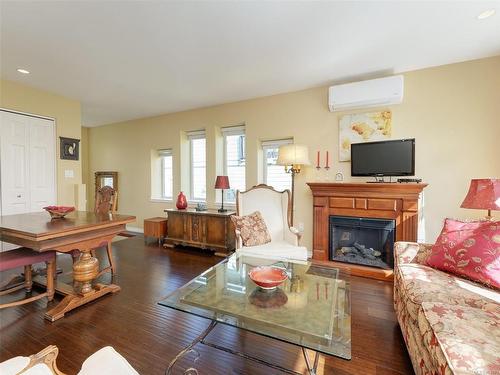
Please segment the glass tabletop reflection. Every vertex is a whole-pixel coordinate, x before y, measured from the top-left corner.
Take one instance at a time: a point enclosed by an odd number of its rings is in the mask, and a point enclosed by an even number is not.
[[[351,328],[349,275],[339,269],[321,266],[313,263],[287,260],[256,258],[236,253],[220,262],[169,295],[158,304],[203,317],[327,354],[351,360]],[[257,286],[248,275],[249,271],[256,266],[271,266],[283,269],[289,278],[274,290],[264,290]]]

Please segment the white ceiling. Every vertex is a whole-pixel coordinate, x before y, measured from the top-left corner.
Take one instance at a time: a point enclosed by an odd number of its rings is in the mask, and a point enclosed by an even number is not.
[[[66,1],[1,1],[0,49],[1,77],[81,100],[84,126],[91,126],[292,91],[315,86],[473,59],[500,54],[500,1],[427,1],[289,2],[256,2]],[[496,7],[497,14],[485,20],[478,20],[477,15],[483,11]],[[32,73],[24,76],[15,70],[21,66]]]

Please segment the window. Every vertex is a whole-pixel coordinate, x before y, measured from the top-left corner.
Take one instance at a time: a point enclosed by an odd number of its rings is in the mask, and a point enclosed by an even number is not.
[[[161,174],[161,199],[172,199],[173,195],[173,162],[172,151],[169,149],[165,150],[159,150],[158,153],[161,163],[160,162]]]
[[[242,191],[246,189],[245,168],[245,126],[236,126],[234,127],[230,127],[222,128],[224,151],[224,174],[228,176],[231,189],[225,191],[225,199],[229,202],[235,202],[236,189]]]
[[[294,143],[292,139],[285,139],[283,140],[266,141],[262,142],[263,156],[263,169],[264,183],[271,186],[275,189],[281,191],[287,189],[291,189],[291,174],[285,172],[284,166],[276,165],[279,147],[282,145]]]
[[[187,133],[190,151],[190,199],[194,201],[206,201],[206,137],[204,131],[196,131]]]

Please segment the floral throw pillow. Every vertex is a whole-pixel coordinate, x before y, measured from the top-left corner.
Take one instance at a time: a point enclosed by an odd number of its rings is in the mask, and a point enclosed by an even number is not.
[[[258,211],[253,213],[245,216],[231,216],[231,219],[234,224],[236,228],[240,233],[242,240],[244,246],[253,246],[262,245],[271,242],[271,237],[268,230],[265,222],[260,212]]]
[[[431,253],[427,259],[427,264],[432,267],[440,270],[458,275],[486,285],[493,288],[500,289],[500,221],[480,221],[466,222],[450,219],[446,219],[441,233],[432,249]]]

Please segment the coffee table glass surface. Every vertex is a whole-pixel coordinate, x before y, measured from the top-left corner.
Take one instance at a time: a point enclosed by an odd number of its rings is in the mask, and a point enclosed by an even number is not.
[[[240,328],[326,354],[351,360],[351,328],[349,275],[335,268],[325,267],[309,262],[298,262],[286,260],[255,258],[243,255],[234,254],[204,272],[160,301],[159,304],[215,321]],[[263,290],[254,283],[247,274],[252,268],[263,265],[283,268],[288,275],[288,279],[274,290]]]

